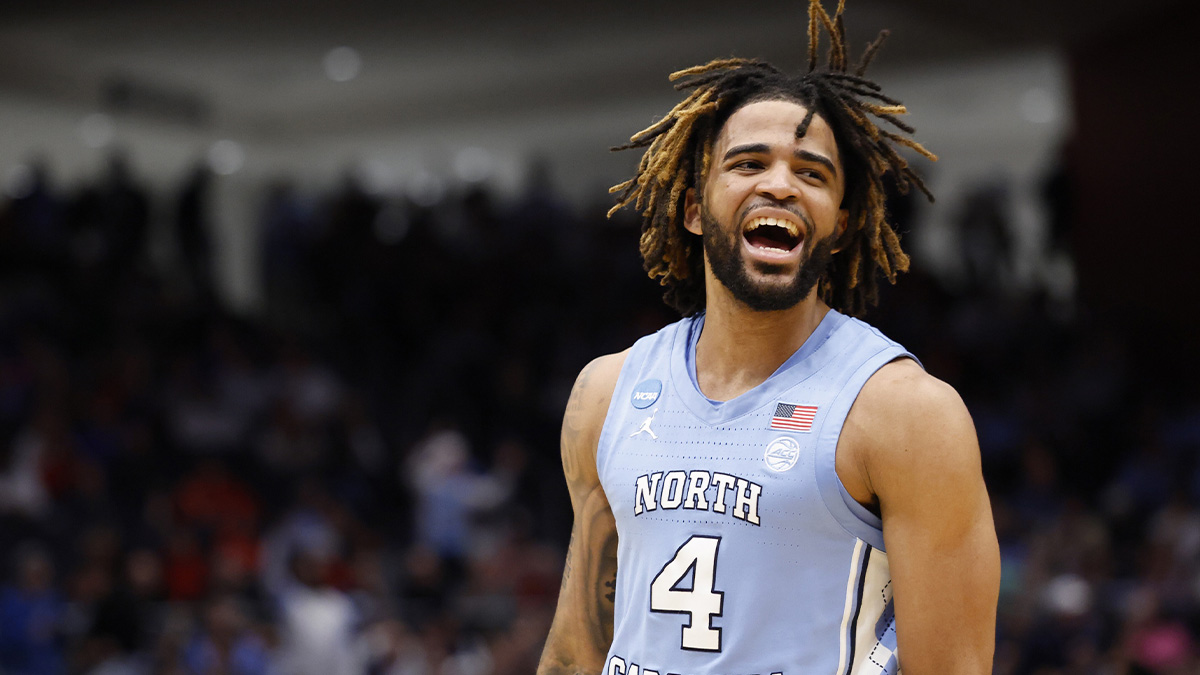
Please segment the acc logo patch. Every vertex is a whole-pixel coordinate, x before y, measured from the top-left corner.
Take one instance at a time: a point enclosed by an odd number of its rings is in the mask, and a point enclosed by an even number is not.
[[[658,399],[662,390],[662,382],[657,379],[648,379],[638,384],[634,389],[631,395],[631,402],[634,407],[640,409],[644,409],[654,404]]]
[[[778,472],[787,471],[795,465],[801,452],[797,441],[789,437],[779,437],[768,445],[764,455],[764,460],[769,469]]]

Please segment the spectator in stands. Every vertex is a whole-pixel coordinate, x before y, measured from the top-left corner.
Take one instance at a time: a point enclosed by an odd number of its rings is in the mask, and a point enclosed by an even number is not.
[[[0,670],[18,675],[57,675],[64,672],[66,663],[63,649],[65,635],[66,607],[54,585],[54,565],[47,551],[39,545],[30,543],[18,548],[15,558],[15,582],[0,588]]]

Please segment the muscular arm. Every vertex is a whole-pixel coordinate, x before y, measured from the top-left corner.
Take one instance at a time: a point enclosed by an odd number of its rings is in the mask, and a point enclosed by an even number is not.
[[[597,358],[581,372],[572,390],[564,417],[561,440],[563,468],[574,511],[574,520],[555,617],[539,664],[538,675],[596,675],[600,673],[613,635],[613,612],[615,599],[617,542],[616,526],[608,501],[600,484],[595,461],[597,441],[625,354]]]
[[[1000,572],[998,547],[990,506],[982,476],[978,446],[971,418],[956,391],[904,359],[885,366],[864,387],[851,412],[843,438],[851,441],[845,464],[839,448],[839,475],[851,477],[846,486],[857,499],[852,483],[873,497],[881,514],[895,601],[899,658],[906,675],[942,674],[981,675],[992,672],[996,610]]]

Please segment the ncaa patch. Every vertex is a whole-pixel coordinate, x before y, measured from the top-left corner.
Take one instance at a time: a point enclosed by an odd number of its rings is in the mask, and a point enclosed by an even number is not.
[[[764,460],[768,468],[776,472],[787,471],[795,465],[800,453],[799,443],[794,439],[789,437],[778,437],[767,446],[764,456]]]
[[[644,409],[654,404],[658,399],[662,390],[662,382],[657,379],[648,379],[638,384],[634,389],[631,395],[631,402],[634,407],[638,409]]]

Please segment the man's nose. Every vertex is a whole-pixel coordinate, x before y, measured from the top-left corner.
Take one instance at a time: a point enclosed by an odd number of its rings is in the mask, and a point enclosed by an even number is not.
[[[773,199],[780,202],[793,201],[798,199],[798,192],[797,179],[785,163],[777,163],[772,165],[760,175],[760,179],[757,189],[759,194]]]

